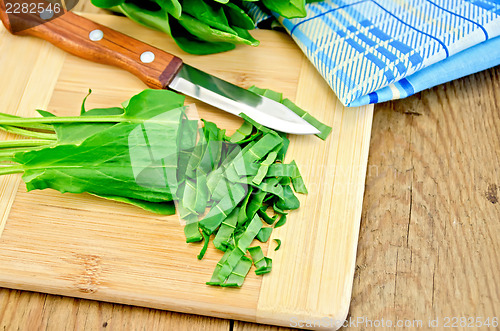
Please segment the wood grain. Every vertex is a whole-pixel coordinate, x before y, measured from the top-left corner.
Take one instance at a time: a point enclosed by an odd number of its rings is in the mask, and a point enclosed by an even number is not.
[[[141,79],[148,87],[159,89],[166,88],[182,65],[182,60],[171,54],[133,38],[71,12],[67,12],[63,15],[46,23],[36,14],[20,14],[22,17],[15,21],[16,15],[10,15],[10,23],[5,14],[0,16],[4,24],[10,32],[22,31],[16,34],[34,36],[49,42],[69,53],[90,61],[115,66],[128,71]],[[151,63],[143,63],[141,56],[147,52],[151,53],[154,57]],[[99,31],[103,34],[100,40],[90,40],[91,31]],[[17,25],[26,26],[33,21],[35,22],[33,27],[29,29],[19,29]]]
[[[329,318],[342,321],[347,314],[352,284],[373,108],[348,109],[342,106],[309,62],[287,35],[271,31],[256,31],[255,35],[262,41],[259,48],[239,47],[232,52],[202,57],[184,54],[163,34],[139,27],[125,18],[100,15],[91,18],[174,52],[194,66],[246,87],[254,84],[280,91],[333,127],[333,133],[325,142],[313,136],[292,136],[287,158],[296,160],[309,188],[309,194],[301,197],[301,210],[288,214],[288,225],[276,231],[275,238],[283,238],[283,245],[279,252],[270,251],[275,271],[263,277],[250,273],[241,289],[222,289],[205,285],[222,254],[211,247],[203,261],[195,260],[201,245],[185,245],[182,227],[177,216],[161,217],[140,210],[87,195],[62,194],[51,190],[27,192],[23,184],[19,188],[0,242],[0,284],[6,287],[213,316],[285,325],[289,325],[291,318]],[[47,109],[58,115],[73,115],[79,113],[80,103],[90,86],[96,92],[88,99],[87,108],[115,106],[145,88],[136,77],[112,67],[93,63],[68,55],[64,61]],[[241,120],[197,101],[200,117],[214,121],[231,132],[241,124]],[[11,66],[21,54],[11,56]],[[16,40],[24,37],[4,36]],[[312,216],[310,210],[318,210]]]
[[[492,69],[437,87],[407,99],[376,105],[371,146],[352,304],[350,313],[353,318],[364,316],[371,319],[406,319],[427,321],[431,319],[449,317],[500,317],[500,241],[500,206],[498,202],[500,175],[500,67]]]
[[[9,34],[3,27],[0,31],[0,48],[11,50],[7,52],[0,52],[0,64],[2,64],[2,78],[0,82],[0,102],[3,112],[24,116],[30,114],[33,109],[43,109],[47,107],[64,61],[66,54],[40,40],[32,41],[26,39],[13,42],[12,38],[4,38]],[[0,236],[1,238],[20,180],[19,175],[0,176]],[[11,53],[18,54],[24,54],[23,58],[19,58],[16,66],[8,65]],[[0,130],[0,140],[14,138]],[[47,67],[51,68],[50,74],[45,74]]]
[[[31,292],[0,289],[0,329],[5,330],[139,330],[193,330],[222,331],[229,330],[230,321],[194,315],[173,313],[172,312],[92,301],[67,297],[55,296]]]

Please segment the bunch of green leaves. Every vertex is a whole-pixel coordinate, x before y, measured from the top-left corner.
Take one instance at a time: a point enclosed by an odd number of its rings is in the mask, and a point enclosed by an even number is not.
[[[137,179],[137,169],[147,168],[151,162],[150,150],[133,147],[141,142],[130,142],[143,128],[148,127],[148,142],[151,149],[169,155],[176,153],[179,145],[179,134],[187,121],[183,109],[184,97],[170,91],[145,90],[124,103],[123,107],[86,110],[83,104],[80,116],[70,117],[57,117],[45,111],[38,111],[44,117],[22,118],[0,113],[0,129],[33,139],[8,140],[0,142],[0,175],[12,173],[21,173],[28,190],[52,188],[61,192],[79,193],[86,192],[105,198],[132,204],[153,212],[167,215],[175,213],[174,198],[175,192],[167,185],[159,185],[148,187],[140,184]]]
[[[248,31],[254,29],[255,23],[247,13],[245,2],[255,2],[260,0],[92,0],[91,2],[97,7],[111,10],[123,14],[135,22],[166,33],[172,37],[181,49],[192,54],[209,54],[231,50],[238,44],[257,46],[260,42],[253,38]],[[305,0],[262,0],[261,5],[287,18],[300,17],[306,17]]]

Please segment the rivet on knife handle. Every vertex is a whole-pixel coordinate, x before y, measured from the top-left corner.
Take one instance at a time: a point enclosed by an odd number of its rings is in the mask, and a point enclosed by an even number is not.
[[[182,60],[173,55],[123,34],[70,12],[47,22],[43,22],[38,15],[24,15],[18,18],[6,14],[4,2],[0,0],[0,18],[8,30],[12,33],[22,30],[14,34],[29,35],[39,37],[72,54],[88,60],[119,67],[132,73],[138,77],[150,87],[159,89],[167,87],[182,65]],[[16,29],[16,25],[27,25],[26,19],[42,21],[38,24],[28,29]]]

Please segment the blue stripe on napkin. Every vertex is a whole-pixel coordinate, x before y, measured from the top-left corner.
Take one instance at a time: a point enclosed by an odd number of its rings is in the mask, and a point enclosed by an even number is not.
[[[306,5],[308,15],[304,18],[293,19],[277,18],[283,25],[335,92],[344,105],[357,106],[405,97],[427,88],[500,64],[500,9],[500,0],[324,0]]]

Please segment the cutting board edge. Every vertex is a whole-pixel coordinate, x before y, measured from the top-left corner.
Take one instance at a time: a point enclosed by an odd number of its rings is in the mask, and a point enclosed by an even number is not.
[[[343,324],[335,324],[340,321],[342,322],[346,320],[349,310],[349,305],[350,297],[344,309],[338,311],[338,313],[327,316],[320,314],[310,313],[312,314],[303,313],[268,311],[267,312],[259,311],[257,313],[256,323],[263,324],[267,324],[291,328],[298,328],[308,330],[324,330],[333,331],[338,330]],[[306,324],[313,322],[312,328]],[[314,323],[319,324],[314,327]]]
[[[18,188],[21,182],[21,176],[17,175],[4,176],[9,178],[2,179],[7,186],[12,187],[12,190],[6,194],[9,195],[5,208],[0,215],[0,240],[5,229],[10,213],[12,207],[18,191],[16,188]]]
[[[235,319],[248,322],[257,322],[255,309],[243,309],[240,307],[232,311],[230,306],[215,310],[213,306],[209,306],[213,309],[207,309],[203,308],[203,303],[186,300],[182,302],[183,304],[179,305],[179,300],[175,299],[170,302],[166,302],[162,296],[161,300],[164,302],[157,301],[148,296],[141,297],[137,296],[124,296],[122,292],[115,292],[106,288],[94,293],[85,293],[69,288],[60,288],[62,287],[53,288],[48,279],[46,285],[41,282],[31,282],[20,279],[15,282],[4,278],[5,275],[0,274],[0,282],[1,286],[9,289],[42,293],[50,295],[63,296],[72,298],[76,298],[141,307],[205,316],[227,319]]]
[[[337,330],[343,326],[343,322],[347,319],[349,312],[356,265],[357,245],[352,253],[352,258],[354,262],[351,267],[350,274],[346,279],[351,281],[346,283],[345,291],[340,304],[340,308],[330,315],[299,312],[295,312],[291,310],[283,311],[278,311],[274,309],[269,309],[263,308],[259,305],[257,309],[256,323],[277,325],[285,327],[297,327],[304,328],[310,330]],[[364,112],[363,131],[371,133],[373,122],[374,107],[369,105],[363,107],[359,110]],[[360,168],[358,174],[363,176],[358,184],[362,188],[358,192],[357,200],[361,200],[358,203],[362,204],[364,195],[368,163]],[[292,323],[283,323],[286,321],[290,322],[307,321],[320,321],[327,319],[334,322],[332,324],[327,322],[327,326],[321,326],[317,328],[313,327],[311,328],[298,325],[292,326]],[[361,149],[363,153],[362,158],[368,160],[369,146],[371,138],[371,134],[367,134],[364,138]],[[355,230],[355,236],[359,237],[360,228],[362,216],[362,209],[358,208],[354,217],[356,221]]]

